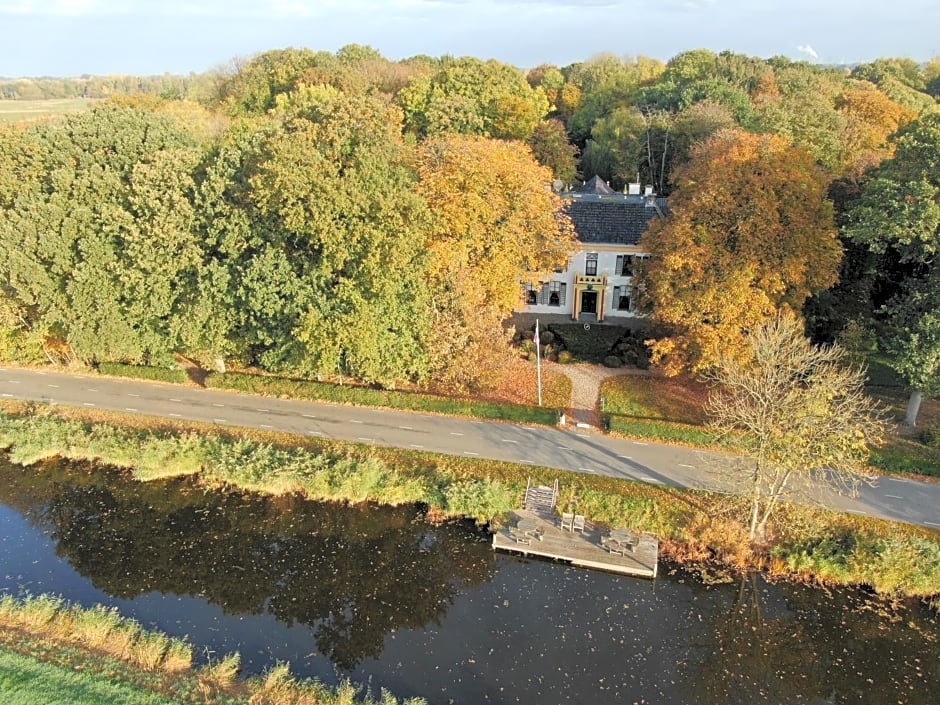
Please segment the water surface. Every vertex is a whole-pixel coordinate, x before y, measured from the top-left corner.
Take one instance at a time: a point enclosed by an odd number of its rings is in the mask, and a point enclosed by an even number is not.
[[[239,650],[245,673],[258,673],[279,661],[290,661],[292,672],[331,682],[347,677],[372,689],[387,688],[399,696],[421,695],[431,703],[742,703],[924,703],[940,703],[940,654],[937,617],[916,600],[893,605],[859,590],[824,591],[797,585],[770,585],[757,576],[709,587],[682,571],[665,565],[654,582],[494,554],[487,535],[464,521],[431,525],[419,507],[350,506],[309,502],[298,497],[267,498],[240,492],[209,492],[186,479],[141,484],[89,464],[52,462],[25,469],[0,461],[0,591],[52,592],[83,604],[114,604],[125,615],[195,643],[200,662]]]

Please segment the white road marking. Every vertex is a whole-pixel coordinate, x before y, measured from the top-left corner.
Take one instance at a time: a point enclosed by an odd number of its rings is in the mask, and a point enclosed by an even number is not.
[[[48,387],[53,388],[59,388],[59,385],[51,384],[48,385]]]
[[[909,484],[912,482],[909,480],[901,478],[887,477],[886,480],[889,481],[901,483],[905,483]]]
[[[263,424],[259,424],[260,428],[268,429],[272,429],[273,427],[274,426]]]
[[[928,521],[923,522],[927,525],[933,526],[940,527],[940,523],[938,523]]]
[[[568,446],[558,445],[557,448],[565,450],[572,450],[571,447]]]
[[[847,509],[846,512],[849,513],[861,515],[867,515],[867,512],[861,510],[851,509]]]
[[[363,424],[364,422],[365,421],[352,419],[351,418],[350,423],[359,424]]]
[[[310,414],[303,414],[302,416],[306,418],[318,418],[314,415]]]
[[[13,384],[18,384],[22,382],[18,380],[17,380],[8,380],[8,383]]]
[[[455,436],[462,436],[465,434],[458,432],[450,432],[450,435]]]
[[[467,451],[466,452],[465,450],[464,455],[473,456],[479,456],[479,453]]]
[[[900,499],[905,499],[901,496],[888,494],[886,494],[883,496],[887,498]]]
[[[658,484],[663,484],[663,481],[656,478],[648,477],[641,477],[639,478],[641,481]]]
[[[94,403],[86,402],[82,404],[85,406],[92,407],[96,406],[95,405]]]
[[[225,405],[223,404],[217,403],[213,403],[212,406],[215,407],[220,408],[224,408]]]
[[[312,430],[307,432],[311,435],[315,435],[319,436],[326,435],[323,433],[325,432]]]
[[[99,393],[99,390],[97,389],[93,389],[90,388],[86,389],[86,391],[94,393]]]
[[[174,402],[182,402],[182,399],[176,398],[170,398],[169,401]]]
[[[214,417],[213,422],[218,423],[227,423],[227,419],[215,418]]]
[[[136,412],[139,410],[135,408],[126,407],[125,410],[128,411],[132,412]]]
[[[374,440],[373,438],[359,437],[356,439],[363,442],[373,442]]]
[[[129,392],[128,396],[133,397],[140,397],[140,394],[130,393]]]
[[[579,471],[589,473],[596,473],[596,471],[592,469],[588,468],[582,468],[584,467],[580,468],[579,467]]]
[[[2,397],[7,398],[13,398],[14,396],[13,394],[5,393],[4,394],[3,392]]]
[[[256,408],[256,411],[264,413],[270,413],[270,410],[268,409],[260,408]]]
[[[628,460],[632,460],[632,456],[620,455],[618,455],[619,458]]]
[[[507,439],[500,439],[504,442],[509,443],[518,444],[518,442],[517,440]]]
[[[411,444],[410,447],[412,448],[419,449],[423,449],[424,447],[423,445],[413,444]]]
[[[680,463],[679,462],[678,467],[693,469],[694,469],[694,466],[692,465]]]
[[[631,442],[635,444],[636,445],[645,446],[649,445],[649,444],[645,442],[633,441]]]
[[[398,428],[401,430],[407,430],[411,431],[415,430],[411,427],[405,426],[399,426]]]
[[[179,414],[173,413],[169,413],[168,416],[171,417],[179,418],[182,416]]]

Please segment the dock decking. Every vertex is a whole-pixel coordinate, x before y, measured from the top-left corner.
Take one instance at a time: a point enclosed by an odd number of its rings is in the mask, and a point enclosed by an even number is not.
[[[558,515],[526,510],[511,511],[510,521],[527,520],[535,522],[542,535],[542,541],[534,537],[530,543],[519,543],[509,534],[508,527],[504,527],[493,534],[493,548],[531,556],[536,556],[567,562],[573,565],[635,576],[655,578],[657,574],[658,558],[658,540],[654,537],[641,535],[634,551],[621,555],[609,553],[601,544],[601,538],[604,534],[589,523],[584,533],[560,530]]]

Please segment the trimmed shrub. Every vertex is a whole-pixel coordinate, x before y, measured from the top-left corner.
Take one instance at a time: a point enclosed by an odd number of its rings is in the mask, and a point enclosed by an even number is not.
[[[572,362],[573,358],[572,354],[566,350],[561,350],[557,356],[557,361],[561,364],[568,364]]]
[[[603,363],[605,367],[612,368],[618,368],[622,366],[622,361],[619,357],[612,355],[605,357]]]

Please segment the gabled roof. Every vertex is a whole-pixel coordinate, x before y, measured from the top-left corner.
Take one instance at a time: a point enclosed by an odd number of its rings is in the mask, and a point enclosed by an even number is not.
[[[651,196],[622,194],[614,191],[596,175],[577,190],[563,195],[569,200],[565,208],[574,225],[579,240],[584,243],[637,245],[653,217],[665,217],[666,199]]]

